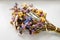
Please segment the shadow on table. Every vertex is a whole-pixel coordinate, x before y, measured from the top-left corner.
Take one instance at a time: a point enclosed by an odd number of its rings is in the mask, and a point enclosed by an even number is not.
[[[34,35],[30,35],[26,32],[23,34],[18,36],[22,37],[24,40],[46,40],[44,39],[50,40],[47,38],[56,37],[60,37],[60,34],[58,34],[54,32],[40,32],[40,33],[35,35],[34,33]]]

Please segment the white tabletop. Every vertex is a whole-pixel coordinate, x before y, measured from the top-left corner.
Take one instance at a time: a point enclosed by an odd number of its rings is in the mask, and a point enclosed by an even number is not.
[[[60,40],[60,34],[58,34],[54,32],[42,32],[36,35],[29,35],[28,32],[24,32],[23,35],[19,35],[19,33],[15,30],[14,26],[13,26],[9,23],[11,19],[11,16],[12,10],[9,9],[13,7],[15,2],[16,2],[20,5],[19,6],[23,3],[25,2],[29,4],[32,3],[33,3],[35,8],[41,9],[46,12],[47,12],[47,19],[56,26],[59,27],[60,27],[60,1],[0,1],[0,40]]]

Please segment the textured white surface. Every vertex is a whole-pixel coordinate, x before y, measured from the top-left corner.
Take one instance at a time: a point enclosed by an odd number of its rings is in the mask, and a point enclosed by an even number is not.
[[[60,1],[0,1],[0,40],[60,40],[60,34],[56,34],[55,32],[50,33],[52,32],[42,32],[36,35],[29,35],[26,31],[25,34],[21,35],[19,35],[12,25],[9,23],[11,19],[11,15],[12,11],[9,9],[13,7],[15,2],[16,2],[20,5],[18,6],[22,5],[20,4],[25,2],[29,4],[32,3],[33,3],[35,7],[41,9],[46,12],[47,12],[47,19],[56,26],[59,27],[60,27]]]

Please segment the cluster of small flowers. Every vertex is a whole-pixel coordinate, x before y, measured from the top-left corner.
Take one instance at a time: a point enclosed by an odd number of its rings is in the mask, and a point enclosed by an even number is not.
[[[10,23],[13,25],[15,25],[16,30],[19,30],[19,32],[21,35],[24,30],[28,30],[29,32],[29,34],[34,34],[39,33],[41,28],[45,26],[46,17],[46,13],[41,10],[38,9],[33,7],[33,4],[27,5],[28,4],[24,3],[21,8],[18,8],[18,4],[16,2],[16,6],[15,4],[14,8],[10,9],[15,11],[12,13],[12,19]]]

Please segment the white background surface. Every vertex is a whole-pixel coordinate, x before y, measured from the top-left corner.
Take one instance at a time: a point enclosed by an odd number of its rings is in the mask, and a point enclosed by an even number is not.
[[[22,35],[19,35],[12,25],[9,23],[11,19],[11,15],[12,11],[9,9],[13,7],[15,2],[16,2],[20,5],[19,6],[23,3],[25,2],[29,4],[32,3],[34,4],[34,7],[41,9],[46,12],[47,12],[47,19],[56,26],[59,27],[60,27],[60,1],[0,1],[0,40],[60,40],[60,34],[58,34],[54,32],[42,32],[36,35],[30,35],[26,33]]]

